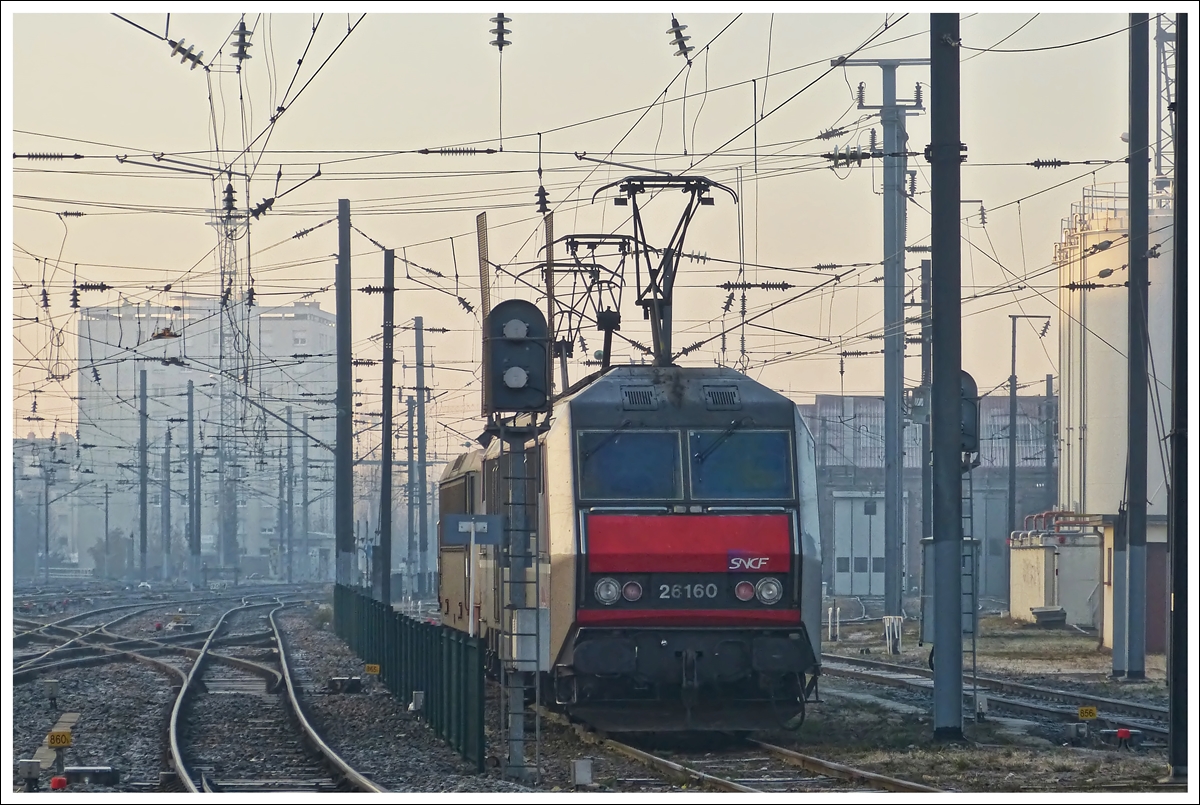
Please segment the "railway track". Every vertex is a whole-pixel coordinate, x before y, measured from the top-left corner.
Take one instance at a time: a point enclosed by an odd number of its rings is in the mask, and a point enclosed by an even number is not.
[[[1071,722],[1079,721],[1079,707],[1096,707],[1100,719],[1113,728],[1141,729],[1145,734],[1166,737],[1168,733],[1166,708],[1145,704],[1090,695],[982,676],[974,680],[964,674],[964,701],[974,707],[968,687],[974,681],[981,691],[986,692],[988,709],[994,708],[1027,715],[1033,715]],[[822,674],[856,679],[890,686],[932,691],[933,672],[929,669],[864,658],[826,653],[823,657]]]
[[[257,603],[236,608],[224,614],[196,657],[172,709],[169,730],[170,754],[181,790],[192,792],[303,792],[383,791],[333,752],[310,725],[296,699],[285,644],[274,618],[283,603]],[[223,629],[237,631],[233,623],[246,618],[249,611],[272,606],[268,617],[278,666],[227,657],[221,665],[213,662],[212,646]],[[242,634],[256,635],[242,627]]]
[[[191,598],[138,603],[104,608],[76,614],[52,623],[31,627],[27,633],[38,632],[43,641],[53,643],[49,648],[14,655],[13,682],[19,684],[45,672],[125,660],[150,661],[150,656],[166,653],[182,653],[194,657],[199,653],[195,645],[205,642],[212,629],[187,632],[155,632],[152,638],[115,632],[118,624],[156,611],[158,619],[165,620],[175,613],[168,611],[180,604],[202,608],[232,597],[226,597],[198,601]],[[222,645],[255,642],[270,637],[269,631],[255,634],[226,636],[217,641]],[[115,611],[133,609],[112,619],[106,619]]]
[[[604,733],[585,729],[584,725],[574,724],[576,732],[584,742],[593,743],[638,761],[669,779],[682,780],[718,790],[742,793],[766,793],[845,792],[866,793],[882,791],[934,793],[939,789],[828,761],[758,740],[738,738],[729,745],[715,749],[692,751],[673,751],[669,758],[615,739]],[[563,724],[570,723],[558,713],[544,711],[544,716]]]

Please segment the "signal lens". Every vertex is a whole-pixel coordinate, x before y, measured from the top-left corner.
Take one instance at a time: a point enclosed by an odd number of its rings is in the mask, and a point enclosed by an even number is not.
[[[783,591],[781,583],[775,578],[768,577],[760,580],[757,584],[755,590],[756,595],[759,601],[769,605],[777,603],[781,600]]]
[[[621,588],[617,581],[611,578],[606,577],[601,579],[595,584],[594,591],[595,598],[601,603],[607,605],[612,605],[619,599],[621,592]]]
[[[755,594],[755,587],[750,581],[740,581],[735,587],[735,595],[739,601],[748,601],[754,598]]]
[[[622,595],[627,601],[634,602],[638,601],[642,595],[642,587],[637,581],[629,581],[622,587]]]

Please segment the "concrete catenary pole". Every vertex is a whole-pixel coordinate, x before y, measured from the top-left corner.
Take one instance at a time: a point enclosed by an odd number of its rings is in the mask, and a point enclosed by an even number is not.
[[[901,615],[904,586],[901,557],[903,525],[903,422],[904,313],[903,309],[906,200],[904,174],[908,158],[903,156],[907,139],[904,123],[904,111],[896,104],[896,65],[883,65],[883,78],[884,178],[884,302],[885,474],[884,562],[885,566],[884,601],[886,615]]]
[[[336,582],[341,585],[351,585],[351,570],[354,560],[353,467],[353,426],[352,328],[351,295],[350,206],[348,199],[338,199],[339,246],[336,279],[336,337],[337,367],[335,461],[335,518]]]
[[[1189,672],[1188,609],[1188,459],[1187,443],[1188,423],[1188,234],[1189,144],[1188,15],[1181,13],[1176,16],[1176,101],[1175,120],[1174,249],[1172,407],[1173,420],[1170,438],[1171,478],[1169,501],[1169,537],[1171,584],[1170,644],[1168,662],[1169,726],[1168,755],[1171,777],[1176,780],[1187,780],[1189,729],[1188,702]]]
[[[415,317],[417,416],[417,476],[418,526],[418,560],[420,576],[419,589],[423,597],[428,597],[433,594],[428,555],[428,525],[427,442],[425,405],[428,395],[424,373],[425,361],[423,337],[423,317]]]
[[[107,578],[109,574],[110,539],[109,534],[109,501],[110,493],[109,486],[106,482],[104,491],[105,499],[104,541],[104,556],[103,577]]]
[[[309,464],[308,447],[310,438],[308,434],[308,416],[306,412],[302,417],[302,427],[304,434],[301,450],[302,471],[301,542],[301,565],[300,578],[306,581],[311,580],[312,574],[311,562],[309,554],[310,527],[309,514]]]
[[[382,428],[379,525],[380,533],[378,553],[376,563],[381,601],[389,608],[392,600],[391,585],[392,559],[392,511],[393,401],[394,269],[394,250],[389,249],[384,252],[384,285],[382,351]]]
[[[162,460],[161,509],[162,550],[161,571],[163,581],[169,579],[171,574],[170,545],[171,523],[171,468],[170,464],[171,442],[171,432],[167,429]]]
[[[44,482],[43,497],[43,535],[44,541],[43,552],[43,571],[45,584],[49,585],[50,549],[49,527],[50,515],[50,500],[49,493],[52,470],[47,466],[48,458],[42,458],[42,473]]]
[[[281,450],[277,455],[279,460],[278,473],[278,491],[277,506],[276,543],[281,571],[278,575],[286,576],[286,559],[285,555],[286,551],[286,513],[285,498],[286,498],[284,457]]]
[[[1019,316],[1010,315],[1011,327],[1011,369],[1009,379],[1008,458],[1007,532],[1010,536],[1016,529],[1017,511],[1016,493],[1017,437],[1017,394],[1016,351],[1017,323]]]
[[[910,104],[898,102],[896,89],[897,69],[902,66],[923,66],[929,64],[929,59],[834,59],[833,66],[878,66],[882,71],[882,106],[871,107],[864,104],[860,87],[859,109],[878,108],[883,131],[884,356],[884,607],[887,615],[901,615],[905,580],[902,575],[903,527],[903,439],[904,423],[902,402],[904,394],[904,265],[907,207],[906,182],[908,141],[905,120],[911,109],[920,108],[919,100]]]
[[[931,293],[932,268],[930,260],[922,260],[920,265],[922,291],[921,302],[922,357],[921,368],[921,384],[928,391],[932,383],[932,346]],[[922,516],[922,538],[932,537],[932,468],[930,460],[932,446],[931,429],[927,400],[926,419],[922,426],[921,467],[922,500],[921,504]],[[922,581],[927,588],[930,584],[930,579]]]
[[[957,12],[930,14],[931,93],[931,256],[934,275],[932,286],[933,380],[931,407],[933,450],[934,641],[935,645],[933,724],[935,739],[962,740],[962,657],[961,584],[962,541],[961,500],[962,420],[961,337],[960,152],[960,107],[959,16]]]
[[[140,372],[139,413],[139,525],[140,547],[140,569],[139,580],[147,581],[148,495],[147,417],[147,372],[143,368]]]
[[[203,480],[202,469],[202,451],[198,450],[190,457],[194,467],[195,485],[195,495],[193,528],[193,541],[190,547],[195,569],[195,575],[192,581],[193,584],[200,582],[201,557],[202,501]]]
[[[189,557],[188,578],[190,583],[195,584],[198,580],[200,549],[199,514],[200,498],[195,446],[194,419],[194,382],[189,380],[187,386],[188,422],[187,460],[188,476],[188,503],[189,507],[188,526],[188,539]]]
[[[904,286],[904,239],[906,207],[903,173],[907,159],[899,155],[904,151],[904,112],[896,106],[896,66],[886,64],[883,69],[884,139],[884,236],[885,244],[884,267],[884,409],[885,475],[884,562],[885,566],[884,601],[886,615],[901,615],[903,588],[901,553],[903,522],[902,496],[903,480],[903,415],[902,411],[904,351],[903,298]]]
[[[286,573],[286,579],[289,584],[293,583],[294,547],[295,477],[293,441],[292,412],[291,406],[286,406],[287,431],[286,450],[286,550],[287,554]]]
[[[406,398],[407,410],[407,459],[406,482],[407,518],[407,558],[406,589],[410,597],[419,597],[417,560],[416,509],[418,502],[415,483],[416,473],[414,451],[415,398],[411,395]]]
[[[1149,14],[1129,15],[1129,149],[1128,172],[1129,196],[1129,244],[1128,333],[1129,345],[1128,384],[1128,561],[1127,678],[1139,679],[1145,678],[1147,470],[1147,392],[1148,308],[1149,104]]]

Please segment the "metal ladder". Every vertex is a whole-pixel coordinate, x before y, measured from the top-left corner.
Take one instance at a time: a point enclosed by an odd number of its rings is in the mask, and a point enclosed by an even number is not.
[[[962,529],[962,552],[960,568],[961,580],[961,597],[962,629],[964,637],[969,636],[970,665],[972,682],[972,702],[978,716],[977,649],[978,603],[977,570],[978,558],[976,549],[977,545],[973,530],[973,479],[972,467],[969,462],[964,462],[961,487]]]
[[[503,558],[500,666],[501,694],[501,730],[503,737],[505,775],[532,784],[540,784],[540,652],[542,641],[540,617],[542,551],[539,544],[538,495],[540,488],[540,453],[535,440],[519,452],[502,438],[499,470],[504,489],[505,547]]]

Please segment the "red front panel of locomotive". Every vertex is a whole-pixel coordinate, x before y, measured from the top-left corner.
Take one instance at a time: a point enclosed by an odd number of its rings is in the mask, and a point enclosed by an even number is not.
[[[793,518],[790,514],[595,514],[586,515],[577,620],[580,625],[633,626],[781,626],[800,623],[797,558],[794,553]]]

